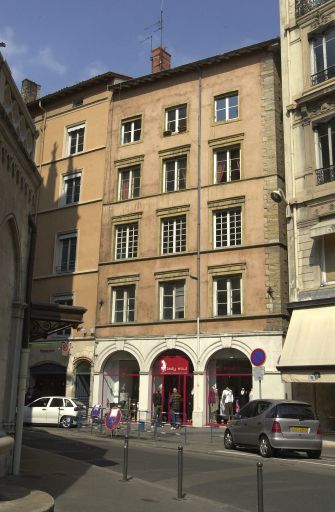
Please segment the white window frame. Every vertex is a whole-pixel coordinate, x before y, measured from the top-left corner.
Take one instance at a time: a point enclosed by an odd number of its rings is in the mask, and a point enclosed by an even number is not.
[[[55,269],[55,273],[59,274],[75,272],[76,268],[77,253],[78,247],[78,236],[77,231],[73,231],[68,233],[61,233],[57,234],[56,261]],[[69,258],[70,254],[70,245],[68,248],[68,255],[66,269],[62,270],[62,266],[63,240],[74,239],[76,240],[76,253],[75,258],[74,265],[73,269],[70,269],[70,262]]]
[[[139,165],[133,165],[135,166],[131,166],[123,168],[118,169],[118,200],[121,201],[129,199],[133,199],[139,197],[140,193],[140,189],[141,183],[140,184],[141,176],[141,166]],[[122,176],[129,171],[128,199],[126,199],[121,197],[122,189]],[[139,187],[138,196],[134,196],[134,188],[135,172],[139,172]]]
[[[125,119],[121,121],[121,145],[125,145],[140,141],[142,136],[142,116],[138,116],[130,119]],[[125,125],[129,123],[130,123],[131,127],[130,132],[130,139],[132,139],[128,142],[125,142],[125,126]],[[141,124],[140,129],[135,129],[135,122],[137,121],[140,120]],[[139,131],[140,133],[139,137],[136,141],[134,138],[135,136],[135,132]]]
[[[243,289],[242,285],[243,285],[242,275],[238,274],[239,275],[235,275],[225,276],[225,275],[213,277],[213,311],[214,317],[232,316],[233,317],[242,314],[243,310]],[[227,315],[219,315],[218,312],[217,289],[218,280],[226,280],[227,285],[226,289],[227,293]],[[232,284],[231,280],[239,277],[240,284],[240,313],[236,314],[232,312],[232,304],[233,306],[232,297],[232,291],[231,284]]]
[[[178,157],[165,159],[163,163],[163,192],[170,192],[174,191],[185,190],[186,188],[186,183],[187,161],[187,157],[188,156],[184,155]],[[167,164],[173,162],[174,162],[174,177],[173,186],[174,184],[173,190],[169,191],[167,189]],[[181,170],[181,169],[178,164],[181,160],[185,160],[185,187],[183,188],[179,188],[179,174]]]
[[[225,122],[234,120],[239,118],[239,95],[236,91],[236,93],[223,94],[221,95],[215,96],[214,101],[214,122],[218,123],[221,122]],[[231,98],[232,97],[237,97],[237,116],[235,117],[230,117],[229,115],[230,111],[229,106],[229,98]],[[226,114],[225,119],[218,120],[218,117],[217,112],[223,110],[224,109],[219,109],[217,108],[217,104],[219,100],[225,100],[225,108]]]
[[[85,139],[86,127],[85,123],[81,123],[81,124],[73,126],[67,128],[67,156],[72,156],[76,154],[81,153],[84,151],[85,143]],[[78,144],[79,140],[77,138],[76,145],[76,151],[73,153],[69,152],[71,151],[71,135],[73,132],[81,130],[82,129],[84,130],[83,139],[83,149],[79,151],[78,150]]]
[[[335,280],[333,281],[328,281],[327,278],[326,258],[325,247],[325,239],[326,235],[322,237],[321,248],[321,285],[324,286],[331,285],[335,284]]]
[[[175,320],[181,320],[185,319],[185,280],[178,280],[173,282],[169,281],[161,282],[160,285],[160,320],[174,321]],[[165,288],[168,285],[173,287],[172,294],[172,298],[173,302],[172,307],[172,318],[164,318],[164,299],[166,295],[164,294]],[[177,299],[177,287],[179,287],[182,286],[183,293],[182,298],[183,296],[183,316],[179,318],[177,316],[177,309],[176,305]]]
[[[112,323],[132,323],[135,321],[136,303],[136,284],[131,284],[127,285],[113,286],[112,289],[112,317],[111,319]],[[116,295],[118,291],[123,291],[122,306],[122,314],[123,318],[122,321],[115,321],[116,307]],[[131,300],[134,300],[134,304],[133,315],[134,316],[133,320],[129,320],[130,312],[132,311],[129,306]],[[133,297],[130,296],[130,291],[133,291]]]
[[[81,187],[82,183],[82,171],[78,171],[70,174],[63,175],[62,192],[61,200],[60,202],[61,206],[66,206],[74,204],[78,204],[80,200]],[[79,177],[80,178],[80,182],[79,193],[78,201],[73,201],[74,195],[74,190],[73,188],[72,195],[72,200],[69,202],[66,201],[67,194],[67,190],[68,182],[77,178]]]
[[[68,305],[73,306],[74,298],[72,293],[68,293],[70,294],[56,295],[52,296],[51,301],[51,302],[55,304]],[[53,334],[59,337],[67,337],[71,336],[71,327],[69,327],[61,330]],[[69,302],[71,302],[71,304],[65,304]]]
[[[219,148],[214,150],[214,160],[213,158],[214,166],[214,170],[213,168],[214,176],[214,184],[217,184],[228,183],[232,181],[232,177],[231,160],[232,162],[231,156],[231,152],[238,149],[239,151],[239,163],[240,167],[239,171],[240,175],[239,180],[233,180],[235,183],[235,181],[239,181],[241,178],[241,147],[239,146],[232,146],[228,148]],[[227,156],[227,180],[223,182],[219,182],[217,179],[217,168],[218,160],[217,156],[219,152],[226,152]]]
[[[179,216],[162,218],[161,223],[161,255],[170,254],[182,253],[186,252],[187,236],[187,232],[186,217],[184,214]],[[168,234],[165,229],[168,225],[171,226],[172,224],[172,250],[164,251],[164,239]],[[178,225],[179,221],[181,226],[180,233],[179,241],[177,237],[178,231]],[[185,247],[181,250],[177,250],[180,245]],[[183,231],[185,231],[185,235],[183,238]],[[168,233],[171,228],[168,228]]]
[[[165,131],[170,131],[173,133],[179,133],[180,131],[180,127],[181,121],[185,121],[185,129],[182,130],[183,132],[187,130],[187,104],[183,104],[175,107],[165,109]],[[172,112],[176,113],[173,121],[168,121],[168,115]],[[182,108],[186,108],[186,112],[185,117],[180,117],[180,111]],[[169,126],[169,122],[175,122],[175,129],[173,132]]]
[[[310,45],[312,69],[312,75],[318,74],[319,73],[326,72],[329,68],[327,61],[327,50],[326,37],[327,33],[331,31],[331,30],[335,31],[333,26],[331,29],[327,30],[321,34],[318,35],[322,35],[322,48],[324,67],[323,69],[318,71],[316,67],[316,60],[315,56],[314,45],[315,37],[310,39]],[[326,78],[320,82],[316,83],[320,83],[327,80],[329,78]],[[333,40],[334,39],[335,39],[335,34],[334,36]]]
[[[139,228],[138,221],[126,224],[120,224],[115,226],[115,260],[119,260],[132,259],[136,258],[138,255]],[[119,250],[119,245],[122,240],[123,244],[125,241],[126,250],[126,254],[124,257],[120,257],[119,253],[123,251]],[[125,232],[125,238],[123,237]]]
[[[213,212],[213,235],[214,249],[221,249],[225,247],[231,247],[238,246],[242,245],[242,208],[238,206],[230,208],[217,210]],[[221,245],[217,244],[217,234],[218,228],[220,232],[221,239],[223,242],[224,223],[226,228],[227,236],[227,244],[222,243]],[[219,229],[218,223],[218,217],[224,215],[225,217],[222,222],[222,228],[223,229]],[[231,229],[231,221],[234,220],[235,225],[233,232]],[[239,213],[239,218],[236,218],[235,212]],[[241,240],[237,243],[233,243],[239,238]],[[239,234],[238,231],[238,222],[239,224]]]

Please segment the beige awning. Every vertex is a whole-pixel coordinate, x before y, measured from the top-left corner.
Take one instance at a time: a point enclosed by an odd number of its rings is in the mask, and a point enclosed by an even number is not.
[[[317,238],[326,235],[330,234],[335,233],[335,219],[333,218],[334,219],[330,219],[322,221],[321,221],[313,227],[311,229],[310,234],[311,238]]]
[[[280,359],[277,368],[281,371],[283,380],[287,382],[335,382],[335,306],[324,306],[316,308],[297,309],[293,311],[288,331]]]

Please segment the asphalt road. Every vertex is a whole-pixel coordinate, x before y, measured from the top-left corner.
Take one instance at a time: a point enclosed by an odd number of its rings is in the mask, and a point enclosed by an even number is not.
[[[232,510],[257,511],[257,490],[256,465],[258,461],[263,461],[264,497],[264,512],[292,512],[335,512],[335,448],[325,449],[321,460],[309,460],[299,454],[264,460],[254,452],[236,451],[225,451],[219,442],[208,451],[199,452],[187,447],[184,450],[184,468],[183,491],[188,494],[217,502],[219,511],[223,503],[230,505]],[[24,445],[74,460],[103,468],[107,471],[122,472],[123,449],[123,440],[74,435],[71,431],[28,429],[24,431]],[[177,454],[176,447],[163,448],[152,443],[144,446],[135,440],[131,440],[129,446],[128,474],[162,488],[176,489]]]

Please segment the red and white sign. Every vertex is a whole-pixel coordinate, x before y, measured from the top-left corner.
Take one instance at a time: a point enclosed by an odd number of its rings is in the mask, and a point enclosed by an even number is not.
[[[118,426],[122,419],[122,414],[120,409],[118,408],[112,408],[109,413],[109,414],[106,415],[105,424],[106,422],[106,428],[112,430],[116,428]]]
[[[70,343],[67,341],[65,341],[61,343],[61,350],[62,356],[67,356],[69,355]]]
[[[185,358],[181,356],[177,355],[175,356],[168,356],[160,358],[160,374],[164,375],[173,374],[189,374],[189,361]]]

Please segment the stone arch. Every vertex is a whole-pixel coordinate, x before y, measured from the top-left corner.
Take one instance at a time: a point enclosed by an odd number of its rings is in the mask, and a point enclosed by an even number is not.
[[[96,359],[95,364],[95,369],[99,372],[103,372],[104,367],[108,359],[115,353],[119,351],[123,351],[128,352],[135,357],[139,365],[140,371],[144,371],[144,362],[143,357],[139,349],[126,341],[121,344],[114,342],[103,349]]]
[[[231,337],[225,338],[219,338],[214,342],[209,345],[206,350],[203,351],[200,361],[199,368],[200,371],[206,371],[207,364],[210,359],[215,353],[224,348],[233,348],[238,350],[248,357],[250,357],[251,351],[252,353],[252,348],[248,344],[241,340]]]
[[[166,340],[162,340],[159,344],[155,344],[153,348],[148,354],[145,360],[145,364],[144,371],[150,371],[152,368],[152,366],[159,355],[169,350],[177,350],[183,352],[187,356],[188,356],[191,361],[195,370],[197,366],[197,360],[195,351],[189,346],[181,340],[172,340],[176,342],[172,344],[167,343]]]
[[[6,255],[1,254],[1,248],[0,250],[0,254],[3,259],[1,260],[8,262],[13,260],[14,270],[13,274],[14,276],[15,298],[17,300],[21,297],[22,285],[20,277],[22,269],[22,260],[20,236],[18,225],[15,217],[13,214],[9,214],[4,218],[0,224],[1,247],[6,253]],[[4,269],[8,278],[8,271]],[[4,283],[5,279],[2,279],[1,282]]]

